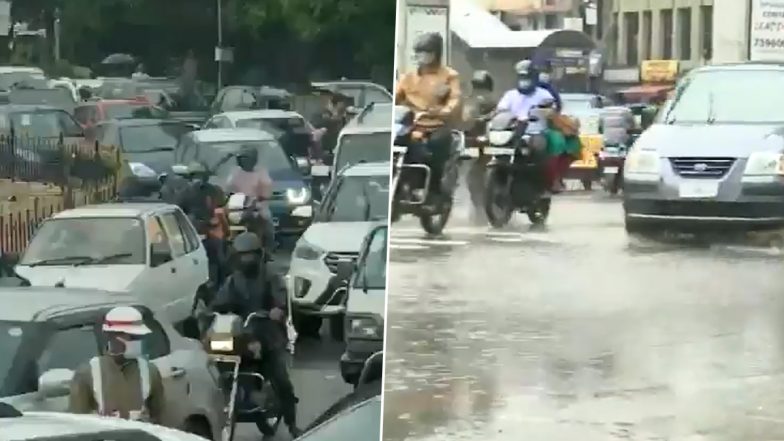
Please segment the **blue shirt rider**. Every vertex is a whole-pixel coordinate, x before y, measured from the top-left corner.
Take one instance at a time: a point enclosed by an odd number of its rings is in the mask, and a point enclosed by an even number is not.
[[[559,93],[554,85],[552,84],[550,74],[546,72],[541,72],[539,75],[539,86],[544,89],[548,91],[552,96],[554,100],[556,109],[559,113],[562,109],[562,101]]]
[[[515,65],[515,71],[517,75],[518,81],[516,88],[508,91],[504,94],[497,106],[497,111],[511,112],[519,120],[528,120],[531,115],[536,113],[537,106],[548,101],[553,101],[554,97],[551,93],[539,85],[539,77],[530,60],[522,60]],[[529,122],[526,131],[529,134],[540,133],[547,128],[547,121],[540,117],[538,120]]]

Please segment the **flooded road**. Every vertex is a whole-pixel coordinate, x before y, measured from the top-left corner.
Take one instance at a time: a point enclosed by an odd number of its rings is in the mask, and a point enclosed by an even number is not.
[[[732,246],[698,246],[629,242],[623,229],[621,203],[597,192],[557,196],[547,231],[531,232],[526,218],[518,214],[514,225],[501,233],[470,224],[464,193],[443,239],[426,240],[415,219],[407,218],[393,225],[389,290],[384,440],[442,440],[765,440],[784,438],[784,258],[774,250]]]

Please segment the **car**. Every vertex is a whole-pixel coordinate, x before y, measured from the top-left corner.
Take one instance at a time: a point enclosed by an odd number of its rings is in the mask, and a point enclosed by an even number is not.
[[[3,441],[74,441],[101,440],[124,441],[202,441],[216,438],[193,434],[152,424],[98,416],[51,412],[26,412],[22,413],[10,406],[0,403],[0,424],[3,428],[0,438]]]
[[[74,116],[81,126],[85,128],[94,126],[98,123],[109,120],[118,119],[153,118],[163,119],[167,116],[165,111],[144,101],[134,100],[102,100],[81,102],[75,107]]]
[[[668,230],[694,232],[722,230],[742,232],[776,229],[784,227],[784,140],[780,128],[784,118],[775,106],[779,96],[784,98],[784,64],[750,62],[701,67],[690,71],[677,85],[674,96],[662,108],[655,121],[636,141],[626,158],[624,170],[623,206],[627,233],[645,234]]]
[[[54,107],[67,112],[72,116],[77,102],[70,91],[60,87],[48,88],[38,87],[40,88],[25,87],[23,88],[16,88],[10,91],[9,96],[9,103],[21,105],[45,105]]]
[[[74,118],[67,111],[49,105],[23,104],[0,105],[0,135],[9,135],[13,132],[15,136],[22,137],[41,138],[56,141],[62,136],[66,144],[77,143],[84,143],[84,132]]]
[[[387,261],[388,226],[384,223],[372,229],[366,238],[355,266],[348,281],[345,314],[345,350],[340,359],[340,370],[343,378],[347,383],[356,384],[366,360],[373,354],[383,350]]]
[[[273,195],[269,203],[277,233],[284,235],[299,236],[310,224],[313,212],[310,197],[310,187],[307,175],[309,164],[305,161],[288,156],[278,142],[267,132],[255,129],[209,129],[194,131],[183,136],[175,154],[177,163],[181,165],[186,165],[193,161],[202,161],[213,174],[210,182],[226,190],[228,186],[228,180],[232,172],[237,169],[236,156],[244,146],[254,146],[259,154],[259,162],[265,166],[274,182]]]
[[[372,103],[380,104],[381,103],[388,104],[393,102],[392,95],[387,89],[380,85],[368,81],[352,80],[343,79],[341,80],[331,81],[313,82],[312,87],[319,89],[325,89],[333,91],[349,97],[353,100],[353,105],[358,108],[363,108]]]
[[[192,431],[216,440],[224,424],[224,395],[217,381],[218,373],[200,342],[182,337],[167,319],[152,312],[133,295],[93,289],[48,287],[0,288],[0,299],[7,305],[0,313],[0,345],[3,349],[3,356],[0,362],[0,400],[23,412],[36,411],[65,412],[68,405],[69,385],[75,371],[101,352],[107,346],[100,329],[104,315],[112,308],[118,306],[133,306],[142,311],[145,323],[152,331],[143,344],[144,355],[161,371],[166,397],[165,426]],[[0,438],[8,433],[8,427],[3,420]]]
[[[390,174],[390,162],[357,164],[339,174],[328,188],[323,201],[319,204],[313,223],[300,238],[293,249],[287,280],[287,288],[292,305],[294,324],[299,334],[312,335],[319,331],[324,316],[330,318],[333,336],[342,337],[344,324],[344,298],[337,291],[339,281],[336,276],[340,262],[354,262],[360,253],[365,238],[371,229],[388,218]]]
[[[314,128],[303,116],[296,112],[276,109],[261,109],[257,110],[225,112],[214,116],[204,124],[203,129],[220,128],[251,128],[266,131],[276,136],[286,152],[290,155],[296,157],[307,157],[314,142]]]
[[[16,272],[35,286],[59,286],[104,289],[117,292],[131,292],[140,302],[178,325],[191,317],[196,297],[201,299],[208,283],[208,264],[205,250],[193,225],[177,206],[161,203],[110,203],[98,205],[89,205],[63,211],[55,214],[40,225],[15,267]]]
[[[605,96],[587,93],[562,93],[560,95],[564,112],[570,114],[573,112],[581,113],[588,112],[594,109],[599,109],[603,107],[611,105],[610,99]]]
[[[194,130],[194,125],[172,120],[147,118],[131,118],[105,121],[96,125],[94,131],[95,141],[99,146],[118,148],[122,156],[122,168],[120,172],[121,180],[126,176],[134,176],[143,180],[147,179],[156,184],[159,175],[171,172],[171,168],[175,163],[175,150],[182,136]]]
[[[312,172],[314,176],[328,176],[330,179],[342,170],[355,164],[363,162],[388,162],[391,157],[391,145],[392,141],[391,128],[394,106],[390,104],[371,104],[364,108],[344,126],[339,134],[331,167],[327,166],[313,167]]]
[[[222,88],[217,94],[211,106],[211,111],[212,115],[231,111],[261,109],[283,109],[289,107],[292,96],[288,91],[281,89],[264,86],[236,85],[233,85]]]

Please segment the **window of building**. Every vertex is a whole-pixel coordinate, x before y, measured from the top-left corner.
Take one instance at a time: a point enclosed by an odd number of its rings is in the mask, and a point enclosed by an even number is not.
[[[557,14],[545,14],[544,18],[545,20],[545,29],[556,29],[560,28],[559,22]]]
[[[683,60],[689,60],[692,58],[691,35],[691,18],[692,20],[691,8],[678,8],[679,41],[680,57]]]
[[[712,57],[712,53],[713,15],[713,7],[709,5],[701,6],[701,24],[702,40],[701,55],[706,60],[710,60]]]
[[[660,15],[663,41],[662,48],[662,59],[673,59],[673,13],[671,9],[665,9],[660,11]]]
[[[650,59],[652,56],[652,11],[644,11],[643,14],[642,34],[643,42],[643,53],[640,55],[645,59]]]
[[[638,46],[639,30],[639,14],[635,12],[624,13],[624,24],[626,28],[626,59],[627,65],[637,65],[639,62]]]

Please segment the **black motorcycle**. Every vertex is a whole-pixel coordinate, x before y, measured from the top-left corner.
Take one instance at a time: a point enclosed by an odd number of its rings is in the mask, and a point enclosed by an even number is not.
[[[441,199],[432,207],[427,202],[430,189],[431,169],[429,165],[430,153],[427,149],[427,135],[416,130],[416,114],[405,106],[395,106],[395,140],[393,148],[393,160],[392,183],[393,199],[391,217],[393,222],[398,220],[403,214],[411,214],[419,218],[421,226],[427,233],[435,235],[440,234],[447,224],[453,205],[453,196],[458,183],[460,157],[465,144],[462,132],[454,131],[450,154],[445,164],[441,180],[437,184],[441,186]]]
[[[488,125],[488,141],[490,146],[485,149],[485,154],[494,156],[487,166],[488,170],[485,189],[485,211],[491,225],[495,228],[502,228],[507,225],[516,211],[527,214],[530,221],[535,225],[544,225],[550,212],[551,198],[547,193],[543,168],[543,160],[544,152],[536,151],[531,142],[531,135],[519,135],[525,132],[527,122],[518,121],[512,113],[503,112],[495,116]],[[537,118],[532,117],[528,120],[532,122]]]

